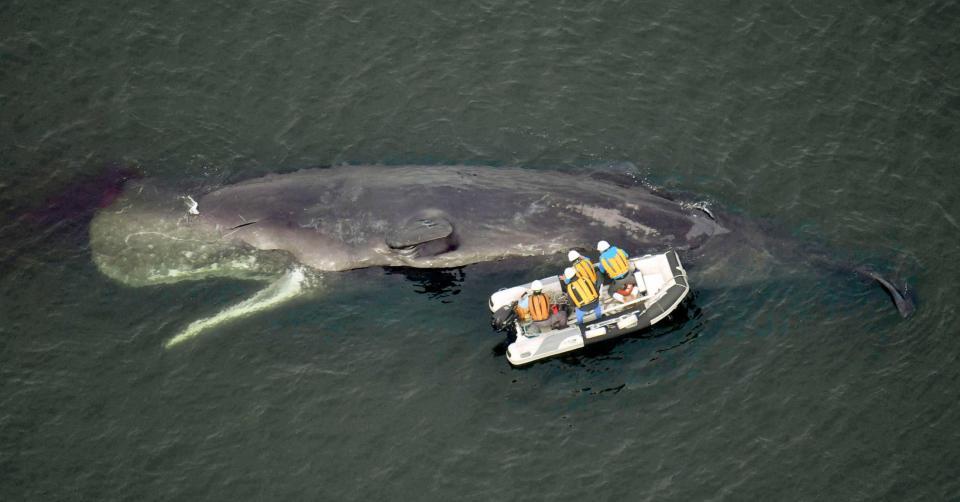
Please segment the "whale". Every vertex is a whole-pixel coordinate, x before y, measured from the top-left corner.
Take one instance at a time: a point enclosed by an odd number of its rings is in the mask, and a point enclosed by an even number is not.
[[[755,221],[697,200],[672,196],[641,182],[628,170],[551,171],[531,168],[460,166],[367,166],[347,165],[263,176],[198,194],[185,193],[150,179],[131,179],[110,206],[98,210],[90,224],[90,241],[93,259],[101,273],[127,286],[140,287],[222,277],[266,282],[261,292],[212,316],[192,322],[164,345],[170,348],[230,320],[272,308],[310,292],[323,291],[328,275],[368,267],[405,267],[423,269],[446,269],[484,262],[564,254],[571,249],[591,250],[602,239],[635,253],[673,248],[698,267],[694,282],[723,288],[731,279],[725,268],[775,270],[782,260],[796,259],[802,247],[769,232]],[[904,318],[915,309],[909,296],[868,267],[850,265],[849,269],[886,289]],[[820,253],[815,261],[830,260]]]

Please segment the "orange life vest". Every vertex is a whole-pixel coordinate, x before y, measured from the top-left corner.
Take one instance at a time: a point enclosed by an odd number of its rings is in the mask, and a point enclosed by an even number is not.
[[[597,272],[592,262],[587,257],[581,257],[575,262],[574,267],[578,277],[583,277],[591,282],[596,283],[597,277]]]
[[[599,295],[594,283],[583,277],[576,276],[571,282],[567,284],[567,292],[569,297],[577,308],[587,305],[596,301]]]
[[[613,279],[619,278],[626,274],[629,270],[629,264],[626,253],[622,250],[616,247],[616,252],[612,257],[608,257],[601,255],[600,259],[607,276]]]
[[[534,293],[529,299],[529,305],[528,305],[531,318],[534,321],[542,321],[548,319],[550,316],[549,304],[547,296],[542,293]]]
[[[528,308],[524,308],[518,304],[515,307],[515,311],[519,320],[522,322],[528,322],[530,319],[530,312]]]

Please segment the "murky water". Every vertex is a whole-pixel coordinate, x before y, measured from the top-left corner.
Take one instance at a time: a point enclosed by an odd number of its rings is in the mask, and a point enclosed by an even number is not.
[[[412,500],[715,499],[938,500],[960,498],[960,420],[957,321],[960,185],[954,174],[960,113],[960,6],[955,2],[766,3],[640,2],[478,2],[459,4],[375,2],[107,3],[15,1],[0,4],[0,201],[5,217],[0,227],[0,496],[3,500],[114,499]],[[259,285],[224,280],[130,289],[102,276],[90,260],[85,222],[102,195],[91,179],[108,166],[130,167],[196,192],[264,174],[318,165],[376,163],[471,164],[576,170],[619,160],[636,164],[646,181],[761,221],[850,260],[870,262],[909,284],[920,300],[916,316],[903,322],[880,290],[849,278],[772,280],[741,288],[700,288],[676,320],[639,336],[521,370],[508,367],[484,309],[489,292],[527,277],[523,269],[471,265],[445,278],[376,269],[348,273],[338,294],[304,300],[224,326],[178,351],[165,351],[161,343],[187,324],[253,294]]]

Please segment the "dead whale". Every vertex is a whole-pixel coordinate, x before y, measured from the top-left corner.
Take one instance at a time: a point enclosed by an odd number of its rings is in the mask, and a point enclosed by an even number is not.
[[[577,248],[589,249],[601,238],[634,250],[678,249],[687,259],[705,263],[697,280],[707,281],[725,267],[750,267],[762,262],[768,264],[782,244],[749,220],[695,203],[673,200],[637,184],[611,182],[608,176],[526,169],[459,166],[345,166],[266,176],[221,188],[198,197],[173,191],[141,179],[127,185],[121,198],[97,213],[89,229],[94,262],[105,275],[133,287],[218,277],[270,281],[257,295],[210,318],[197,321],[166,343],[172,346],[222,322],[280,304],[307,291],[322,288],[324,273],[376,266],[447,268],[514,257],[546,256]],[[889,282],[870,275],[895,298],[906,298]],[[896,303],[902,315],[908,316],[914,308],[905,301]]]

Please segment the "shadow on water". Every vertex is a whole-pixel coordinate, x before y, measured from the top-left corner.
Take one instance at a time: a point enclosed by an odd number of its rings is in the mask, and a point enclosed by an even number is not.
[[[383,267],[384,272],[388,275],[400,275],[414,284],[414,292],[427,295],[431,299],[440,299],[441,303],[450,303],[449,297],[461,294],[461,287],[466,277],[464,267],[437,269],[427,269],[404,267]]]

